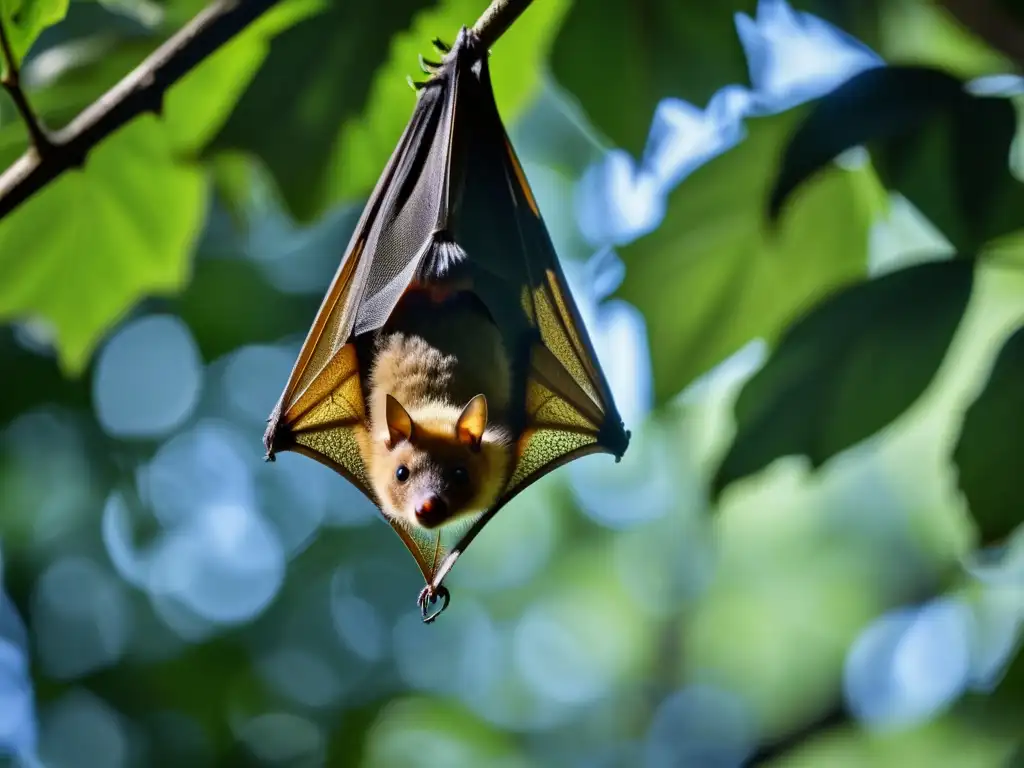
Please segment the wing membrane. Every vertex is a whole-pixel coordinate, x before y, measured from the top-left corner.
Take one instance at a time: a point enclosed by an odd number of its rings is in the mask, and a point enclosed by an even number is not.
[[[358,341],[383,326],[410,285],[440,281],[450,263],[438,249],[441,238],[450,238],[466,255],[459,272],[487,307],[515,360],[524,406],[517,422],[517,462],[503,494],[494,508],[431,533],[388,520],[414,556],[427,583],[438,588],[459,555],[500,508],[540,476],[580,456],[601,451],[621,456],[629,441],[522,168],[502,124],[490,82],[486,52],[472,33],[464,29],[434,76],[422,90],[409,123],[369,201],[301,351],[264,437],[270,458],[276,450],[296,450],[341,472],[373,500],[360,452],[367,418]]]

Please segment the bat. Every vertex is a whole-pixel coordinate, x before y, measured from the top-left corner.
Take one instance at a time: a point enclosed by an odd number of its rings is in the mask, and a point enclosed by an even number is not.
[[[417,99],[413,114],[368,201],[269,421],[264,438],[268,461],[281,451],[295,451],[338,471],[371,499],[414,557],[426,583],[416,599],[425,623],[431,623],[447,606],[451,597],[443,582],[457,560],[491,518],[517,494],[545,474],[585,454],[608,453],[620,460],[630,441],[561,268],[533,194],[501,120],[490,81],[487,51],[473,30],[463,27],[451,48],[435,39],[441,62],[420,62],[429,79],[415,84]]]

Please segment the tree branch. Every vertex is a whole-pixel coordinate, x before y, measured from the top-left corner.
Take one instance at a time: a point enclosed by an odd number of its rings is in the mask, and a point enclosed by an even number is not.
[[[994,0],[940,0],[939,4],[945,8],[961,25],[1012,60],[1018,68],[1024,69],[1024,28]]]
[[[48,134],[37,118],[28,101],[25,93],[21,87],[19,65],[12,49],[4,22],[0,18],[0,52],[3,58],[4,69],[0,82],[11,98],[29,133],[30,139],[35,150],[40,156],[46,156],[52,148],[52,143]]]
[[[48,134],[34,117],[18,81],[17,69],[1,24],[0,41],[8,66],[4,82],[28,128],[34,146],[0,176],[0,218],[6,216],[26,200],[69,169],[81,167],[92,148],[136,117],[147,112],[160,114],[166,90],[273,6],[279,0],[216,0],[63,129]],[[494,44],[533,0],[493,0],[473,29],[488,47]]]
[[[47,151],[28,151],[0,176],[0,218],[8,214],[31,196],[67,170],[82,166],[89,151],[101,141],[136,117],[147,112],[160,113],[167,90],[190,71],[274,5],[278,0],[217,0],[199,14],[130,73],[85,110],[66,127],[47,136]]]
[[[480,17],[474,26],[473,31],[481,41],[486,48],[490,48],[511,26],[516,20],[529,6],[533,0],[492,0],[491,4]]]

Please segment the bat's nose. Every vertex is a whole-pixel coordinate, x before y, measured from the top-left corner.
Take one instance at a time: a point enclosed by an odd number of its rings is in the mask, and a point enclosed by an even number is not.
[[[435,494],[427,497],[416,506],[416,515],[419,523],[427,527],[433,527],[443,522],[447,515],[448,506],[444,499]]]

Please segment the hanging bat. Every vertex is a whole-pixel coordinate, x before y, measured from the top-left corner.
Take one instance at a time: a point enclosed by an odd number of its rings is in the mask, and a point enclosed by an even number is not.
[[[414,112],[368,202],[273,413],[264,437],[268,461],[285,449],[302,453],[338,471],[373,501],[413,555],[426,582],[417,601],[427,624],[447,607],[450,596],[442,581],[481,529],[513,497],[544,474],[576,458],[601,451],[621,458],[629,441],[523,171],[501,121],[490,81],[487,51],[474,32],[464,27],[451,49],[436,40],[441,62],[420,62],[429,79],[419,84]]]

